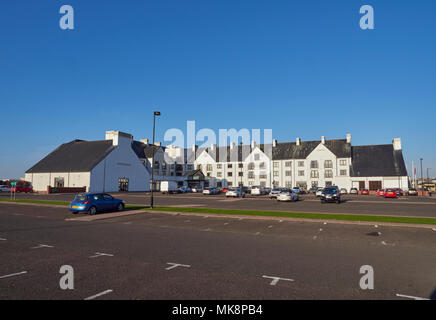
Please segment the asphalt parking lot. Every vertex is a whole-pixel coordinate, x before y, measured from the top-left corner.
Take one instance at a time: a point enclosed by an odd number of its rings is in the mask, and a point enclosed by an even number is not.
[[[73,216],[64,208],[0,203],[0,299],[304,299],[424,299],[435,298],[436,282],[436,231],[431,229],[402,227],[385,227],[374,225],[347,225],[319,222],[296,222],[277,220],[167,214],[143,213],[106,219],[102,213],[96,221],[80,221],[80,216]],[[370,265],[374,268],[375,280],[373,290],[363,290],[359,287],[360,269],[362,265]],[[59,286],[61,265],[71,265],[74,269],[74,290],[62,290]],[[181,195],[167,198],[191,201]],[[255,203],[268,200],[246,200]]]
[[[236,209],[257,210],[278,211],[340,213],[385,215],[402,216],[436,217],[436,197],[409,197],[405,196],[395,199],[387,199],[373,195],[346,195],[342,197],[343,201],[341,204],[329,203],[321,204],[319,199],[312,195],[301,195],[300,201],[290,203],[280,202],[270,199],[266,196],[248,196],[242,199],[238,198],[227,198],[223,195],[207,195],[192,193],[168,195],[166,194],[154,193],[154,202],[155,206],[182,206],[186,207]],[[150,205],[150,193],[110,193],[116,197],[125,200],[127,204]],[[75,195],[67,194],[53,194],[49,195],[37,194],[16,194],[17,199],[33,199],[67,201],[71,201]],[[0,197],[6,197],[10,196],[4,192]]]

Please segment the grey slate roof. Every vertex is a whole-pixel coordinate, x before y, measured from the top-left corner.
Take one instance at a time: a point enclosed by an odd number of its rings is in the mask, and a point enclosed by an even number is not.
[[[356,177],[394,176],[407,176],[407,172],[403,156],[401,150],[394,150],[392,144],[387,145],[359,146],[352,147],[352,159],[351,176]]]
[[[89,172],[115,148],[112,144],[112,140],[91,141],[75,140],[68,143],[63,144],[57,148],[52,152],[28,170],[25,173],[37,173],[60,172]]]
[[[320,141],[301,141],[300,145],[297,145],[296,142],[278,143],[276,147],[272,149],[273,156],[273,160],[300,159],[306,159],[309,154],[322,142]],[[347,143],[345,139],[341,140],[325,140],[325,146],[333,153],[339,158],[347,158],[351,156],[351,144]]]
[[[133,141],[132,144],[132,148],[139,158],[145,159],[146,158],[152,158],[153,154],[154,151],[156,155],[156,153],[161,147],[164,151],[165,149],[166,148],[162,146],[158,146],[150,144],[144,144],[143,142],[137,141]]]

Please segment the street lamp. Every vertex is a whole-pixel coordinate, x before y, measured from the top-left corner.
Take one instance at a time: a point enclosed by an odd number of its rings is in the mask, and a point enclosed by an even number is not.
[[[422,196],[424,196],[424,186],[423,173],[423,169],[422,164],[423,158],[420,158],[421,168],[421,186]]]
[[[152,155],[152,162],[151,169],[152,167],[151,186],[151,199],[150,208],[153,208],[153,198],[154,180],[154,169],[155,146],[155,118],[156,116],[160,116],[162,114],[158,111],[154,111],[153,114],[153,136]]]

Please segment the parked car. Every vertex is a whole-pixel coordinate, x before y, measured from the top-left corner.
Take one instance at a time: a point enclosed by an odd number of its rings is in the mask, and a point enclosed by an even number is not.
[[[377,196],[384,196],[385,190],[384,189],[381,189],[377,190]]]
[[[23,192],[21,193],[26,193],[33,192],[33,188],[30,186],[18,185],[13,187],[12,186],[11,191],[13,191],[18,193]]]
[[[210,188],[206,188],[203,190],[203,194],[206,195],[215,195],[219,193],[219,190],[215,188],[211,187]]]
[[[293,201],[297,201],[299,200],[299,196],[293,192],[291,191],[284,191],[286,192],[281,192],[277,197],[277,201],[287,201],[285,202]]]
[[[0,192],[10,192],[11,190],[11,188],[9,186],[5,185],[0,185]]]
[[[354,194],[358,195],[358,189],[356,188],[351,188],[350,190],[350,194]]]
[[[370,194],[369,189],[364,189],[360,191],[360,194],[363,195],[369,195]]]
[[[408,196],[417,196],[418,194],[418,190],[414,188],[412,188],[408,190],[407,193]]]
[[[85,212],[91,215],[104,211],[123,211],[125,207],[124,201],[120,199],[117,199],[108,194],[104,193],[84,193],[82,194],[77,194],[74,199],[69,206],[69,210],[74,214],[81,212]]]
[[[386,189],[384,195],[385,198],[397,198],[398,196],[398,195],[395,189]]]
[[[282,188],[273,188],[269,194],[269,198],[274,199],[276,199],[278,195],[282,192]]]
[[[316,187],[312,187],[309,189],[309,193],[312,194],[316,194],[316,191],[319,189]]]
[[[333,187],[328,187],[324,188],[324,189],[321,196],[321,203],[330,202],[335,202],[339,204],[341,201],[341,196],[339,191],[337,187],[331,186]]]
[[[316,192],[316,194],[315,192],[316,197],[321,197],[321,196],[323,189],[324,188],[319,187]]]
[[[396,188],[394,189],[398,196],[403,196],[403,190],[399,188]]]
[[[225,187],[221,189],[221,193],[226,193],[227,192],[229,188]]]
[[[192,192],[191,188],[184,186],[178,188],[181,194],[182,193],[188,193]]]
[[[265,193],[264,189],[260,186],[252,186],[251,189],[251,195],[261,195],[265,194]]]
[[[293,190],[292,191],[297,194],[303,194],[303,189],[299,187],[295,187],[291,189]]]
[[[197,186],[196,187],[192,187],[191,190],[193,193],[199,193],[203,191],[203,189],[201,187]]]
[[[245,192],[239,188],[229,188],[227,192],[226,193],[226,197],[245,197]]]
[[[347,189],[343,188],[340,189],[340,194],[348,194],[348,193]]]

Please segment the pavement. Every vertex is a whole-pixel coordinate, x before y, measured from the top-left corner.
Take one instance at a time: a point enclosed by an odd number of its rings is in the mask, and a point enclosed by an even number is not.
[[[0,299],[189,299],[285,299],[436,299],[436,231],[432,229],[380,226],[376,225],[346,225],[321,222],[301,222],[272,219],[256,219],[136,212],[127,215],[109,216],[106,212],[95,216],[104,218],[91,221],[70,220],[73,216],[64,208],[0,203]],[[65,264],[74,269],[74,290],[62,290],[58,284],[62,276],[60,269]],[[370,265],[374,271],[374,289],[362,290],[358,284],[361,278],[360,267]],[[257,203],[269,200],[248,200]],[[178,195],[171,198],[187,200]]]

